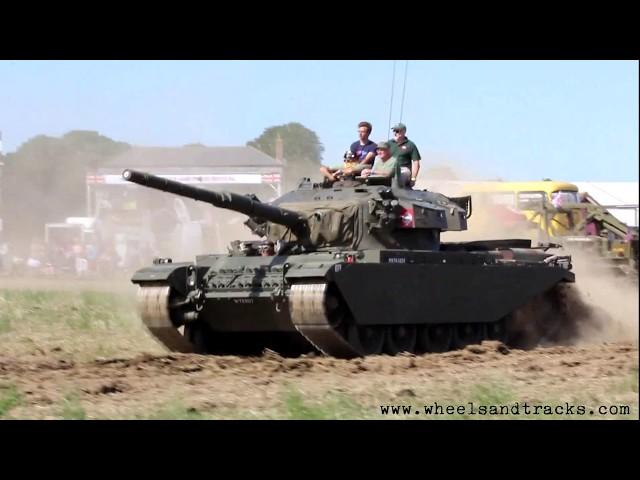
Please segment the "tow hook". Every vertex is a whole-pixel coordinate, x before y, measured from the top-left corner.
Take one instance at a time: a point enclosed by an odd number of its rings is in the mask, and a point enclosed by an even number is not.
[[[203,290],[199,289],[196,289],[189,292],[186,299],[188,304],[190,305],[192,309],[184,314],[185,323],[188,323],[197,320],[199,313],[203,310],[204,304],[206,298]]]
[[[206,300],[205,294],[203,290],[198,288],[189,292],[187,296],[189,302],[193,305],[195,310],[199,312],[203,309],[205,300]]]

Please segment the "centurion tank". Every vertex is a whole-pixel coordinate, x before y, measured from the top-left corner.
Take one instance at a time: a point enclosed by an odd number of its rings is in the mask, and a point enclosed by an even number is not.
[[[138,286],[139,311],[144,324],[155,337],[172,351],[218,354],[258,355],[267,348],[288,357],[313,352],[344,358],[405,352],[442,352],[489,339],[512,342],[544,324],[549,337],[565,311],[563,292],[575,279],[569,257],[548,253],[549,245],[532,246],[531,241],[519,239],[447,243],[440,240],[441,232],[466,230],[472,207],[471,197],[448,198],[442,194],[401,185],[399,180],[377,177],[344,179],[330,184],[303,179],[298,188],[266,204],[255,196],[206,190],[135,170],[125,170],[122,175],[127,181],[247,215],[246,226],[260,239],[231,241],[228,254],[203,254],[188,262],[175,262],[168,258],[156,258],[152,265],[135,272],[131,281]]]

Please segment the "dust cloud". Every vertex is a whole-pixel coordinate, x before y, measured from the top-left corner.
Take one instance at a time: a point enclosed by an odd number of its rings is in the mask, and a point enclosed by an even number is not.
[[[637,277],[633,278],[616,273],[597,253],[571,248],[563,248],[548,250],[559,255],[571,255],[576,282],[558,287],[535,299],[518,311],[512,320],[512,327],[522,343],[591,343],[629,341],[638,344],[640,319],[639,308],[639,293]],[[490,197],[472,196],[472,215],[468,222],[468,230],[461,232],[443,232],[440,239],[444,242],[452,242],[497,239],[530,239],[533,245],[546,241],[538,228],[524,220],[505,223],[495,214],[499,205],[492,203]],[[417,188],[423,188],[450,196],[466,195],[463,182],[487,180],[474,173],[451,164],[433,170],[447,173],[444,177],[428,177],[428,171],[424,171],[424,178],[418,182]]]
[[[575,287],[582,300],[590,309],[595,321],[581,330],[579,340],[586,342],[619,341],[631,341],[637,344],[639,332],[639,294],[637,278],[630,278],[617,273],[611,268],[607,266],[597,254],[583,251],[566,249],[566,253],[572,255],[573,270],[576,275]]]

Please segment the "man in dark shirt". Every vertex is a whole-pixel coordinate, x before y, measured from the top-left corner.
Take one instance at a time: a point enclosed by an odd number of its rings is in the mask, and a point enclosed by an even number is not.
[[[417,178],[420,168],[420,162],[421,158],[417,146],[410,140],[406,136],[406,126],[402,123],[397,123],[392,129],[394,133],[394,139],[390,140],[391,152],[393,156],[397,158],[398,163],[401,167],[405,167],[411,170],[411,178],[410,185],[413,187]]]
[[[363,121],[358,124],[358,133],[359,139],[351,145],[350,150],[355,156],[361,164],[366,164],[370,167],[373,165],[376,154],[377,144],[369,139],[372,129],[372,125],[368,122]]]
[[[350,175],[356,175],[361,171],[366,168],[370,169],[373,165],[376,154],[377,144],[368,138],[372,130],[372,125],[368,122],[363,122],[358,123],[358,131],[359,139],[352,144],[347,154],[350,152],[349,159],[345,154],[345,164],[341,166],[336,166],[332,167],[322,166],[319,171],[331,182],[334,182],[339,178]]]

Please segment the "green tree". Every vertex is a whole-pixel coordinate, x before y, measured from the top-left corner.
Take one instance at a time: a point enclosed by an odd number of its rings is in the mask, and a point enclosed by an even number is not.
[[[298,181],[303,176],[316,176],[322,160],[324,148],[315,132],[296,122],[292,122],[287,124],[269,127],[257,138],[248,142],[247,145],[255,148],[272,157],[276,157],[276,141],[278,136],[282,139],[283,155],[286,161],[285,184],[292,184]]]
[[[59,221],[68,216],[82,216],[86,214],[86,171],[92,169],[109,158],[130,148],[128,144],[116,141],[92,131],[72,131],[59,138],[39,135],[24,143],[17,151],[6,156],[3,177],[2,199],[4,228],[8,238],[14,248],[22,247],[22,254],[25,254],[32,239],[42,237],[45,223]]]

